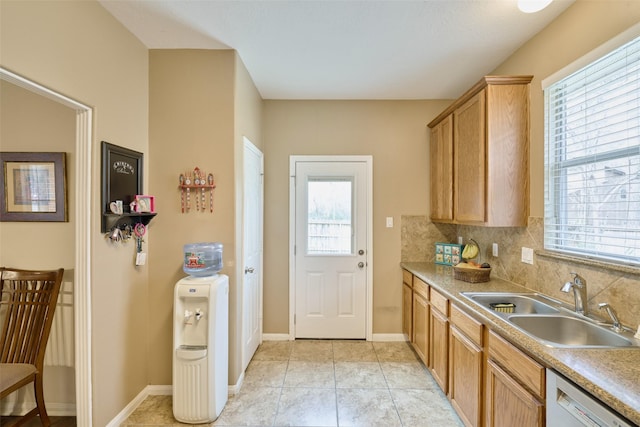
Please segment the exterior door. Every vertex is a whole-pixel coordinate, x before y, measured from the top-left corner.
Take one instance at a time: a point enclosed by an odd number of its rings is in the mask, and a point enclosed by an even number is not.
[[[329,161],[297,161],[292,163],[295,186],[294,195],[295,214],[293,263],[294,267],[294,338],[327,338],[362,339],[367,337],[368,291],[367,281],[368,259],[368,224],[370,163],[363,161],[347,161],[338,157]]]
[[[243,370],[246,368],[262,339],[262,272],[263,238],[263,153],[245,137],[244,144],[244,199],[243,252],[244,262],[242,286],[242,356]]]

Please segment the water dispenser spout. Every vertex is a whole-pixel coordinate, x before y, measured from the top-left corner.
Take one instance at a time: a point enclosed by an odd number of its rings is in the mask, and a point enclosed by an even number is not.
[[[184,317],[184,321],[185,323],[189,323],[190,318],[192,317],[194,313],[193,312],[189,310],[185,310]]]
[[[204,313],[198,308],[195,312],[195,317],[196,321],[198,321],[203,317]]]

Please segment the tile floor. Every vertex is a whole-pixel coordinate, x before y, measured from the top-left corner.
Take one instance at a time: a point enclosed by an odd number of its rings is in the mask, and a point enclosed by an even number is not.
[[[230,397],[220,416],[211,426],[400,426],[418,427],[423,426],[461,427],[462,424],[445,397],[421,362],[407,343],[387,342],[298,340],[293,342],[271,341],[261,345],[247,368],[243,385],[239,393]],[[171,396],[149,396],[122,425],[127,427],[142,426],[185,426],[172,417]]]

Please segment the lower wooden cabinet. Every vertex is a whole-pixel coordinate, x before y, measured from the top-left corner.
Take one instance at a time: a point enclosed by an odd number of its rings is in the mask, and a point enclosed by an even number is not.
[[[432,306],[430,313],[430,339],[431,347],[429,368],[434,378],[441,388],[444,393],[448,394],[448,359],[449,355],[448,346],[449,322],[446,316]]]
[[[486,419],[485,426],[490,427],[512,426],[533,427],[541,427],[545,425],[545,410],[546,376],[544,367],[503,338],[492,331],[488,335],[488,355],[486,380]]]
[[[411,284],[403,283],[402,296],[403,301],[402,314],[402,331],[408,340],[408,341],[413,342],[413,332],[412,327],[413,319],[413,306],[412,308],[413,300],[412,289]]]
[[[421,294],[414,293],[413,298],[413,345],[416,352],[422,360],[426,367],[428,366],[429,346],[429,306],[427,301]]]
[[[465,425],[471,427],[477,427],[482,425],[483,404],[483,374],[484,354],[482,346],[483,325],[460,310],[453,303],[451,306],[449,352],[449,397],[452,405]]]
[[[545,406],[492,360],[488,360],[487,364],[486,389],[486,427],[543,427],[545,423]]]

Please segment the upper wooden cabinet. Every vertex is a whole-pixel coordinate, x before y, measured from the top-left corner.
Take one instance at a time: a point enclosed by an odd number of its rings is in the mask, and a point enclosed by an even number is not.
[[[453,127],[452,125],[453,119],[451,115],[446,117],[431,129],[430,157],[431,161],[430,175],[431,187],[431,219],[434,221],[453,222]]]
[[[529,86],[533,76],[486,76],[437,117],[428,125],[431,130],[430,162],[431,170],[431,217],[432,221],[487,226],[527,226],[529,211]]]

